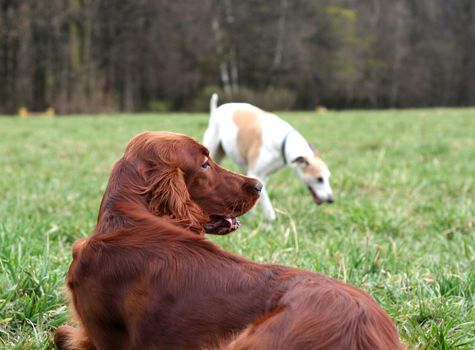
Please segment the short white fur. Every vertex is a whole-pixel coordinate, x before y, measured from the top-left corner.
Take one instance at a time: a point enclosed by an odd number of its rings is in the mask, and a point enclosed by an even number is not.
[[[244,103],[227,103],[217,107],[218,98],[217,94],[213,94],[210,100],[210,118],[208,127],[204,135],[203,143],[209,150],[212,158],[219,163],[225,154],[245,173],[249,176],[258,178],[264,185],[261,194],[260,202],[262,207],[264,216],[270,220],[275,220],[276,215],[265,187],[265,181],[269,175],[286,166],[282,153],[282,143],[286,137],[284,152],[287,163],[295,172],[300,179],[310,190],[317,204],[325,202],[333,202],[333,193],[330,184],[330,171],[326,165],[313,151],[303,136],[288,123],[273,114],[265,112],[250,104]],[[262,140],[257,159],[251,164],[250,160],[242,156],[237,143],[238,127],[233,119],[234,113],[239,110],[255,112],[256,117],[260,120]],[[318,172],[318,177],[314,176]]]

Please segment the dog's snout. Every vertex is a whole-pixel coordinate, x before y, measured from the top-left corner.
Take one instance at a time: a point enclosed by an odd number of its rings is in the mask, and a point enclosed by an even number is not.
[[[327,200],[328,203],[334,203],[335,201],[334,197],[332,196],[330,196]]]
[[[255,185],[254,187],[258,194],[259,193],[260,193],[263,187],[263,184],[262,183],[258,181]]]

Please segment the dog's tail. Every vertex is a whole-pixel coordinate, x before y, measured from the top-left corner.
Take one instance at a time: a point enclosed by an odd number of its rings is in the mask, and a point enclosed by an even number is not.
[[[211,97],[209,106],[210,108],[210,115],[212,115],[215,110],[216,110],[218,102],[218,95],[217,93],[213,93]]]
[[[217,121],[218,115],[214,113],[217,108],[218,100],[218,93],[213,93],[210,100],[210,116],[208,128],[205,132],[203,140],[203,145],[208,148],[209,151],[212,158],[219,163],[224,155],[220,142],[219,131],[219,122]]]

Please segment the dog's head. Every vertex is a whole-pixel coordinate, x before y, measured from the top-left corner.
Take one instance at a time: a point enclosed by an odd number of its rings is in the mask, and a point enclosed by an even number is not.
[[[148,207],[151,212],[158,216],[166,216],[176,224],[196,232],[203,232],[219,234],[226,234],[238,228],[239,224],[237,218],[252,208],[259,196],[262,185],[258,180],[236,174],[221,167],[210,158],[207,149],[190,137],[181,134],[166,132],[144,132],[133,138],[128,144],[124,156],[117,164],[110,181],[118,182],[122,187],[122,191],[130,190],[130,196],[134,196]]]
[[[301,156],[296,158],[292,162],[299,177],[306,186],[312,195],[314,202],[319,205],[325,203],[333,203],[334,199],[332,189],[330,183],[330,178],[331,174],[327,166],[316,151],[314,151],[315,155],[314,157],[305,157]]]

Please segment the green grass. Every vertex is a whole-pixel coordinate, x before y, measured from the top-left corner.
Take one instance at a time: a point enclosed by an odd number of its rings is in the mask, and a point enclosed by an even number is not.
[[[440,109],[430,110],[331,112],[326,114],[304,113],[280,113],[317,146],[332,171],[332,183],[336,199],[335,205],[317,207],[290,169],[284,169],[270,179],[268,186],[275,208],[279,210],[278,220],[272,224],[262,221],[260,213],[244,216],[242,228],[228,237],[209,237],[225,248],[257,261],[286,264],[324,273],[356,285],[370,292],[395,320],[402,337],[410,349],[475,349],[475,230],[474,226],[475,172],[475,109]],[[77,238],[89,235],[95,225],[97,210],[113,164],[120,156],[128,140],[142,130],[170,130],[183,132],[200,139],[207,124],[206,115],[173,114],[169,115],[122,115],[114,117],[92,117],[88,116],[48,119],[0,118],[0,349],[50,349],[55,328],[68,320],[67,302],[63,292],[64,278],[71,260],[70,247]]]

